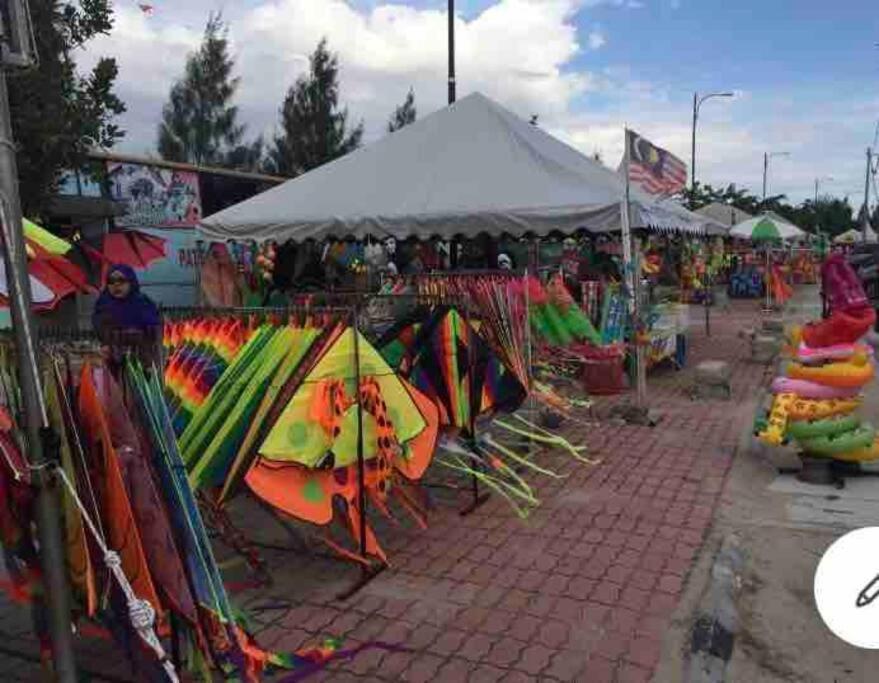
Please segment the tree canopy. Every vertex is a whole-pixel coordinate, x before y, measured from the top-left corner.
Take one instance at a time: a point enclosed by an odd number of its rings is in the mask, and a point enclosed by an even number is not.
[[[113,58],[101,58],[89,73],[79,73],[71,55],[96,35],[109,33],[113,25],[113,15],[110,0],[93,0],[77,3],[44,0],[29,3],[34,36],[40,60],[37,68],[21,71],[10,71],[8,75],[10,109],[14,141],[16,146],[22,210],[26,216],[39,217],[44,215],[49,201],[55,192],[62,170],[85,167],[87,151],[94,147],[110,148],[125,134],[114,122],[115,117],[125,111],[125,106],[112,90],[119,70]]]
[[[726,204],[755,215],[772,211],[804,230],[814,233],[819,227],[822,232],[834,236],[858,226],[855,216],[855,209],[850,203],[848,197],[840,198],[828,196],[819,196],[817,200],[807,200],[797,205],[793,205],[786,201],[786,195],[776,195],[761,199],[731,183],[724,188],[716,188],[710,185],[704,185],[697,182],[694,188],[687,188],[681,195],[691,209],[697,209],[715,202]]]
[[[417,114],[415,103],[414,90],[410,88],[404,102],[396,108],[388,123],[388,132],[393,132],[400,129],[416,120]]]
[[[232,104],[240,80],[233,76],[234,60],[229,51],[228,28],[219,13],[209,15],[200,49],[188,56],[183,77],[172,86],[168,101],[163,109],[162,120],[158,128],[158,151],[164,159],[201,165],[212,165],[246,169],[258,169],[262,153],[262,139],[249,143],[243,142],[246,126],[238,123],[238,108]]]
[[[338,60],[336,55],[328,51],[326,39],[322,39],[310,59],[309,72],[298,78],[288,91],[281,108],[281,134],[275,137],[268,153],[266,170],[276,174],[294,177],[335,159],[359,147],[363,133],[362,121],[349,131],[347,109],[339,107]]]

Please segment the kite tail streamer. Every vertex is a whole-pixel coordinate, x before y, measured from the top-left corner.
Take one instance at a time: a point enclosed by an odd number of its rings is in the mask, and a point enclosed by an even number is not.
[[[526,509],[516,502],[516,498],[520,499],[532,507],[540,503],[533,495],[530,489],[524,490],[518,489],[510,483],[474,468],[466,463],[461,456],[451,456],[451,462],[440,458],[438,462],[446,467],[472,476],[503,497],[511,506],[519,517],[523,519],[527,518],[529,513]]]
[[[499,419],[495,419],[493,423],[511,432],[534,440],[548,445],[557,446],[564,449],[577,460],[586,464],[595,465],[599,464],[601,460],[587,458],[580,454],[580,450],[585,450],[585,446],[575,446],[561,436],[553,434],[526,419],[519,415],[514,415],[514,417],[535,431],[530,432],[505,422]]]
[[[540,474],[556,479],[564,479],[568,475],[559,474],[550,470],[541,467],[535,463],[520,455],[503,445],[495,441],[489,435],[483,439],[486,444],[499,451],[504,455],[521,465],[530,469]]]

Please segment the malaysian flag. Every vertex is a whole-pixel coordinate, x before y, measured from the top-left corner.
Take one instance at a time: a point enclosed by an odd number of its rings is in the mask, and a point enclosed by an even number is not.
[[[654,145],[633,131],[627,129],[626,136],[628,171],[629,181],[637,185],[647,193],[657,195],[670,195],[680,191],[686,186],[687,174],[687,168],[685,163],[667,151]]]

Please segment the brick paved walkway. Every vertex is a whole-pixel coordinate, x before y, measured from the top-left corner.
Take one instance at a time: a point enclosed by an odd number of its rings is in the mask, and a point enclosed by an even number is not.
[[[543,504],[525,523],[516,519],[503,502],[494,497],[468,517],[456,514],[465,499],[439,495],[426,532],[405,523],[381,529],[380,536],[393,565],[344,604],[334,596],[357,577],[356,570],[313,551],[282,549],[291,539],[258,508],[246,501],[236,503],[232,517],[263,543],[276,580],[272,588],[238,594],[237,599],[253,617],[258,639],[267,646],[286,651],[329,635],[343,637],[347,647],[376,640],[404,645],[406,652],[366,651],[349,662],[338,662],[308,680],[357,681],[587,681],[591,683],[648,681],[659,659],[665,631],[714,514],[737,441],[753,417],[752,409],[739,400],[755,394],[765,368],[746,361],[747,345],[736,335],[759,318],[755,302],[733,302],[729,314],[712,316],[712,338],[706,339],[703,327],[693,327],[688,368],[707,358],[728,360],[733,368],[733,401],[690,400],[691,371],[656,370],[649,378],[650,405],[664,416],[656,428],[601,423],[597,428],[579,425],[564,431],[575,442],[586,442],[601,464],[590,468],[558,455],[541,456],[540,462],[569,476],[561,480],[541,479],[536,490]]]

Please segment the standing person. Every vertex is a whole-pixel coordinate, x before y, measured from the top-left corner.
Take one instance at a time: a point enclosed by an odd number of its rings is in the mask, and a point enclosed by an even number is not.
[[[92,319],[95,330],[112,364],[120,363],[125,350],[136,350],[144,363],[148,365],[157,362],[162,330],[158,308],[150,298],[141,292],[136,274],[130,266],[119,264],[111,267],[107,276],[106,285],[95,305]]]

